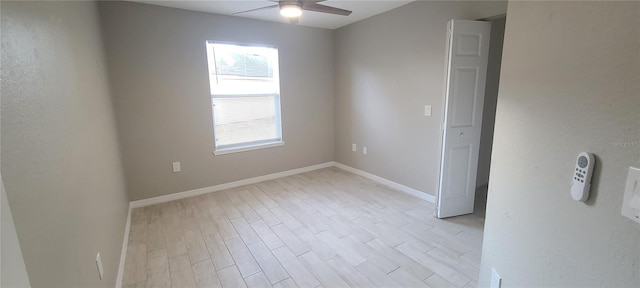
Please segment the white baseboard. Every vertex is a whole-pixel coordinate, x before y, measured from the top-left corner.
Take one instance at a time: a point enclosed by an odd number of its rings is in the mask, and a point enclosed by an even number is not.
[[[186,198],[223,190],[229,189],[260,182],[289,176],[334,166],[334,162],[328,162],[324,163],[300,168],[256,177],[202,188],[181,192],[145,199],[130,202],[131,208],[137,208],[162,203]]]
[[[131,218],[131,214],[132,208],[130,203],[128,210],[128,214],[127,217],[123,242],[120,259],[118,269],[116,283],[115,288],[121,288],[123,284],[124,270],[125,266],[126,254],[128,247],[128,241],[130,230]]]
[[[146,199],[138,200],[130,202],[130,209],[158,204],[218,191],[234,188],[242,186],[285,177],[334,166],[336,167],[364,177],[397,190],[401,191],[424,200],[434,203],[436,199],[432,195],[403,185],[378,176],[337,162],[332,161],[324,163],[271,174],[236,181],[187,191],[170,194]]]
[[[427,193],[414,189],[392,181],[378,176],[355,168],[336,162],[335,162],[334,166],[344,170],[364,177],[384,185],[408,194],[418,198],[422,199],[431,203],[435,203],[435,197]]]

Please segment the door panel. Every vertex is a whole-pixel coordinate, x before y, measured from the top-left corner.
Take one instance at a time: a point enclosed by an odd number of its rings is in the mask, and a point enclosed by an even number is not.
[[[446,174],[446,182],[450,192],[445,195],[446,199],[456,199],[466,197],[468,197],[468,183],[469,177],[468,168],[470,164],[471,149],[472,149],[471,145],[466,145],[462,146],[458,146],[450,148],[448,155],[448,170]],[[455,173],[458,171],[468,173]]]
[[[477,94],[476,91],[477,87],[478,67],[460,67],[455,69],[452,91],[450,95],[452,99],[453,105],[451,105],[451,127],[457,128],[473,126]]]
[[[438,218],[442,218],[472,213],[473,209],[480,137],[489,46],[490,22],[459,20],[451,20],[448,27],[447,60],[447,79],[443,136],[439,188],[437,197],[436,214]]]
[[[482,50],[480,49],[482,34],[478,33],[470,33],[458,32],[456,35],[457,41],[456,52],[455,56],[480,56]],[[460,20],[453,20],[456,21],[462,21]]]

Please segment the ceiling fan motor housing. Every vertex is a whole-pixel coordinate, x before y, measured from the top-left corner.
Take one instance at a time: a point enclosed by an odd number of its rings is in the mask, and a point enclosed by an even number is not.
[[[294,18],[299,17],[302,13],[302,4],[298,1],[280,1],[279,4],[280,14],[285,17],[290,18]]]
[[[233,15],[275,8],[279,8],[281,15],[290,19],[292,23],[297,23],[297,18],[301,15],[303,10],[346,16],[350,15],[352,11],[319,4],[317,3],[326,1],[324,0],[282,0],[278,1],[274,0],[270,0],[270,1],[279,3],[272,5],[253,9],[232,13]]]

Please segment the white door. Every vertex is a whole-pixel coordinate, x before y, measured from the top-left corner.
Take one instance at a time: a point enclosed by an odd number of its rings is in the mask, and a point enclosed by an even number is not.
[[[437,195],[436,216],[442,218],[472,213],[474,204],[475,186],[481,129],[491,24],[489,22],[462,20],[451,20],[448,24],[446,94],[439,185],[439,190]]]

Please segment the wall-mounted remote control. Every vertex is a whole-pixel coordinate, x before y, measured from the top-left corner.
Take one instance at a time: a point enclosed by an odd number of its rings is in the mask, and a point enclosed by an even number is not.
[[[578,201],[585,202],[589,198],[589,194],[591,185],[591,180],[593,172],[595,161],[593,154],[585,152],[581,152],[578,156],[576,160],[575,168],[573,172],[573,179],[571,183],[571,195],[573,199]]]

